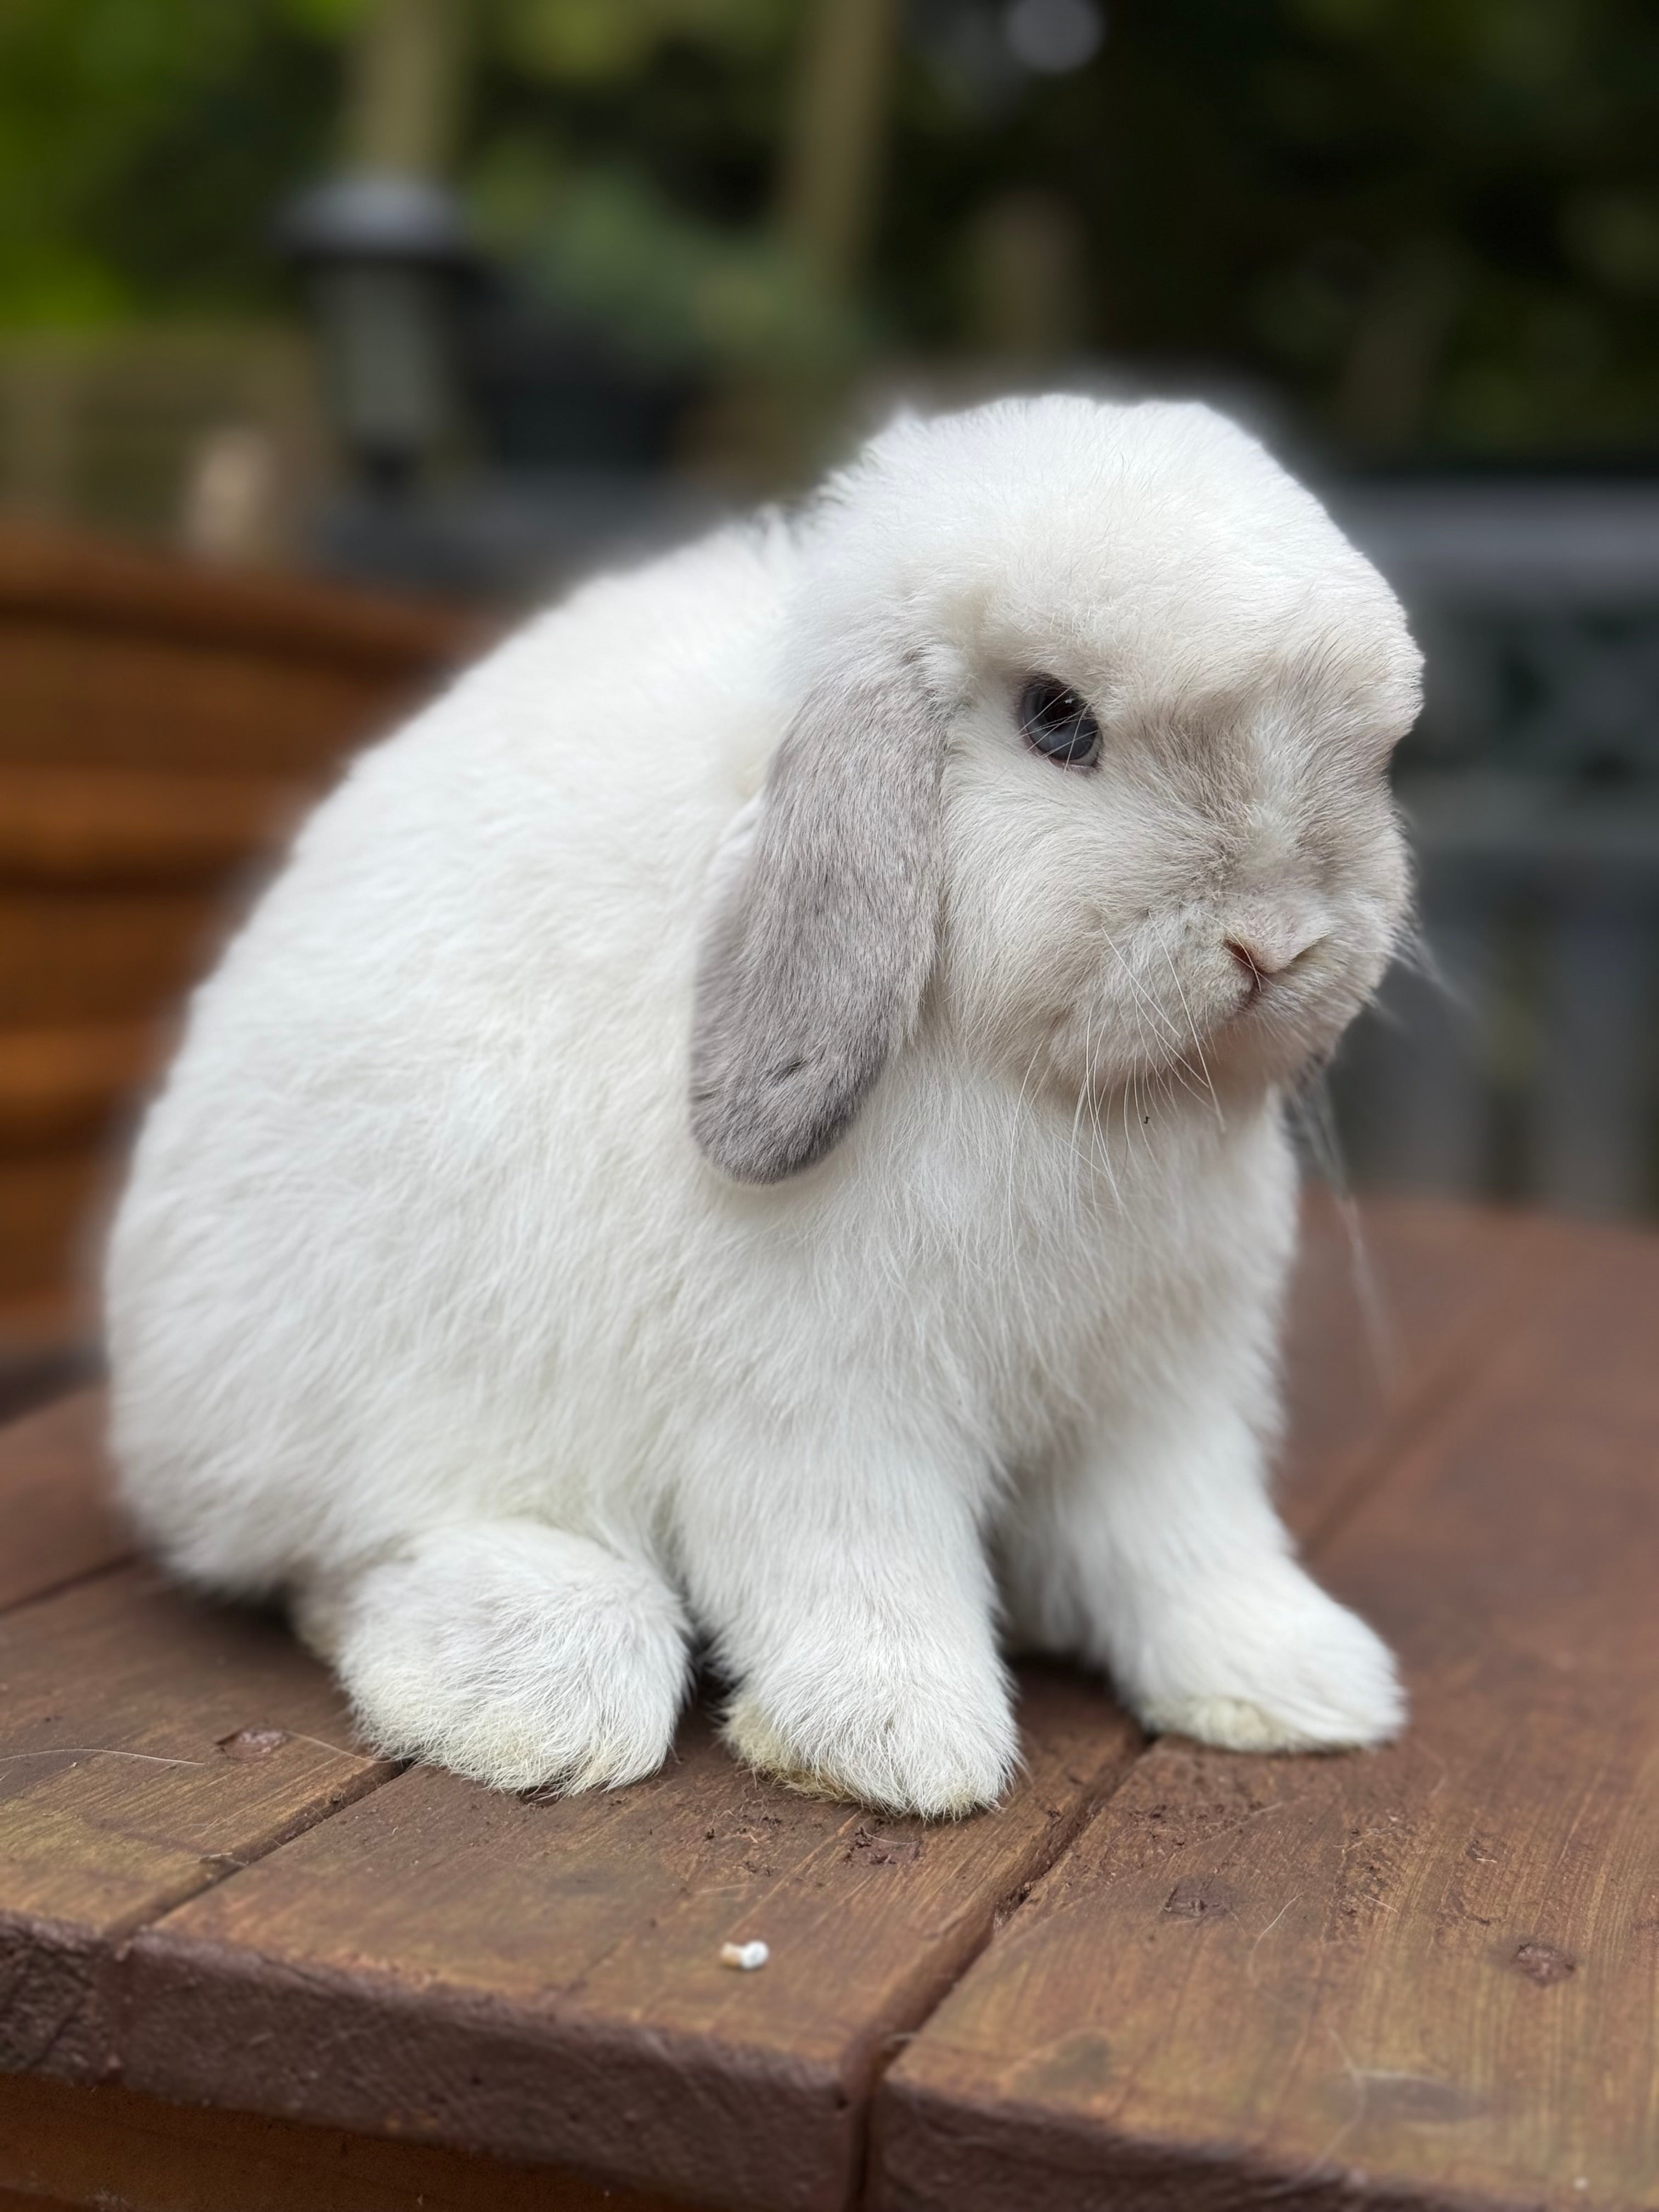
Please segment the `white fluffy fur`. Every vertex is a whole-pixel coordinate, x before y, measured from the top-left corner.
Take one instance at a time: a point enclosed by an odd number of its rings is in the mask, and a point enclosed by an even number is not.
[[[1017,1757],[999,1633],[1103,1664],[1146,1723],[1249,1748],[1374,1743],[1399,1725],[1403,1705],[1385,1649],[1297,1565],[1265,1486],[1279,1419],[1275,1340],[1297,1204],[1279,1088],[1331,1044],[1384,969],[1407,892],[1384,765],[1416,708],[1418,659],[1392,596],[1310,497],[1238,429],[1202,408],[1052,399],[893,426],[799,519],[732,529],[635,574],[599,580],[528,627],[348,775],[195,1001],[185,1044],[142,1134],[108,1267],[116,1443],[129,1506],[180,1574],[225,1592],[287,1592],[379,1743],[503,1785],[616,1784],[650,1771],[667,1751],[696,1634],[733,1688],[729,1736],[743,1757],[811,1787],[934,1815],[994,1801]],[[951,698],[939,951],[921,1015],[842,1142],[816,1168],[770,1188],[728,1185],[688,1133],[687,1045],[700,920],[798,702],[825,665],[853,667],[876,632],[899,641]],[[1053,672],[1091,699],[1107,736],[1098,771],[1059,769],[1021,743],[1014,704],[1032,671]],[[1229,936],[1284,969],[1255,999]]]

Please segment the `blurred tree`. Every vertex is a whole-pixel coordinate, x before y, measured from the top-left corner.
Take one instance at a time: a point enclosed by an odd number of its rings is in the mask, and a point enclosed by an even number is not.
[[[886,163],[889,89],[896,46],[897,0],[833,0],[817,8],[810,23],[798,72],[794,112],[785,143],[780,210],[785,233],[823,288],[840,294],[854,281],[863,261]]]
[[[340,154],[346,40],[363,52],[397,16],[404,61],[368,74],[428,114],[428,159],[453,135],[457,173],[483,234],[538,290],[600,320],[641,356],[735,379],[854,376],[865,362],[983,350],[1033,376],[1084,350],[1153,376],[1221,374],[1255,386],[1349,453],[1382,458],[1653,451],[1659,410],[1659,14],[1644,0],[10,0],[0,19],[0,322],[63,324],[145,315],[266,311],[282,295],[264,242],[272,205]],[[404,127],[358,95],[347,137],[390,149]],[[471,57],[463,111],[442,39],[464,29]]]
[[[0,325],[70,327],[165,312],[245,310],[269,305],[275,285],[266,244],[274,194],[324,159],[338,109],[337,36],[349,0],[9,0],[0,13]]]
[[[352,36],[342,158],[346,168],[424,175],[447,173],[457,148],[473,13],[470,0],[374,0],[356,11]]]
[[[1093,222],[1097,264],[1112,278],[1107,334],[1133,354],[1227,361],[1288,391],[1347,447],[1382,456],[1652,450],[1659,407],[1659,14],[1640,0],[1163,0],[1117,11],[1090,143],[1064,87],[1074,139],[1063,159]]]

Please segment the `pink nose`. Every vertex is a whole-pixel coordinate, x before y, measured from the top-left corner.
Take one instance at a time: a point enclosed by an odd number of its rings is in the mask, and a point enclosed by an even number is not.
[[[1267,984],[1292,963],[1295,956],[1276,959],[1256,942],[1231,936],[1225,941],[1225,948],[1248,979],[1251,998],[1258,995]]]

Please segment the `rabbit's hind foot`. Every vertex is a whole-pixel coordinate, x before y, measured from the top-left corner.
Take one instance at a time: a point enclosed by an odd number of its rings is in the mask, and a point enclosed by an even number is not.
[[[429,1530],[398,1558],[368,1568],[343,1589],[300,1596],[295,1608],[301,1632],[333,1659],[365,1736],[382,1755],[427,1760],[502,1790],[572,1791],[634,1782],[656,1771],[667,1754],[688,1681],[688,1634],[678,1598],[647,1565],[532,1519],[505,1519]]]

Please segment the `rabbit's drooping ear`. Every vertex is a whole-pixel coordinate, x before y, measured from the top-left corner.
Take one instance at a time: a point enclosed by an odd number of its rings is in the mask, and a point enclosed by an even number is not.
[[[746,1183],[773,1183],[818,1161],[844,1133],[891,1052],[914,1024],[933,961],[939,896],[939,792],[945,751],[945,718],[914,665],[898,662],[880,676],[829,677],[812,690],[781,743],[766,784],[748,853],[717,894],[696,980],[691,1061],[691,1128],[702,1150],[725,1174]]]

